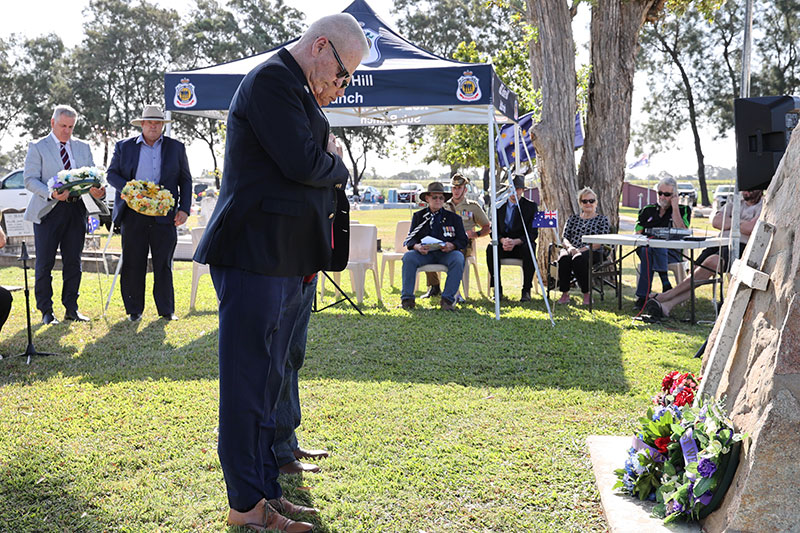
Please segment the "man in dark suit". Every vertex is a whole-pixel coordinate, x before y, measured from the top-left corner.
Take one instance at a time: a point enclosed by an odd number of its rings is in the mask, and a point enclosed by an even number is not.
[[[55,107],[51,122],[51,132],[48,136],[30,143],[25,161],[24,172],[25,187],[33,193],[23,218],[34,223],[34,237],[36,253],[35,270],[35,292],[37,308],[42,311],[42,324],[58,324],[52,309],[52,272],[56,259],[56,251],[60,249],[63,268],[62,277],[63,281],[61,299],[65,309],[65,321],[88,321],[89,319],[78,311],[78,300],[81,277],[81,258],[86,231],[87,211],[81,197],[71,197],[69,191],[50,191],[47,182],[59,172],[93,165],[93,157],[88,143],[71,137],[78,115],[71,106],[61,105]],[[105,197],[105,188],[92,187],[89,192],[93,198],[98,199]]]
[[[349,174],[322,108],[341,96],[353,73],[368,52],[368,43],[358,22],[349,14],[335,14],[316,21],[290,49],[282,49],[245,76],[234,97],[228,115],[224,173],[218,202],[194,258],[209,265],[219,302],[220,419],[218,452],[225,479],[230,509],[227,524],[291,531],[310,531],[312,524],[286,519],[283,514],[316,511],[293,504],[282,496],[273,444],[275,436],[275,406],[283,378],[289,339],[296,321],[302,277],[332,268],[335,251],[346,250],[347,241],[342,242],[331,228],[346,222],[347,208],[336,203]]]
[[[132,120],[131,124],[143,129],[140,135],[117,142],[107,176],[108,182],[115,187],[116,193],[113,216],[114,222],[121,227],[122,243],[122,265],[120,275],[120,287],[126,312],[130,321],[139,321],[143,312],[148,250],[152,256],[154,282],[153,294],[159,316],[168,320],[176,320],[171,266],[177,239],[177,227],[185,223],[189,215],[191,205],[192,181],[184,144],[162,134],[164,125],[167,121],[157,105],[146,105],[140,118]],[[128,207],[120,194],[127,182],[133,180],[153,182],[170,191],[177,204],[164,216],[150,216],[139,213]]]
[[[420,199],[428,203],[428,207],[418,211],[413,214],[409,233],[404,243],[409,251],[403,255],[401,305],[403,309],[415,308],[414,288],[416,284],[417,269],[422,266],[433,264],[441,264],[447,267],[447,276],[440,303],[442,309],[453,311],[456,296],[462,279],[464,264],[464,252],[469,242],[460,215],[443,208],[446,201],[450,200],[452,194],[444,191],[443,185],[438,182],[431,182],[426,191],[420,194]],[[438,242],[428,241],[435,238]]]
[[[516,194],[509,195],[508,201],[497,210],[497,233],[499,241],[498,254],[498,260],[508,258],[521,259],[523,263],[523,283],[520,301],[525,302],[530,301],[530,295],[535,269],[533,260],[526,236],[526,231],[535,254],[535,241],[538,236],[538,230],[532,226],[534,216],[538,209],[538,205],[523,196],[525,190],[524,176],[518,175],[512,179]],[[491,243],[486,250],[487,264],[490,275],[490,287],[494,287],[493,256]],[[499,298],[503,297],[501,281],[499,284]],[[500,266],[498,262],[498,279],[500,276]]]

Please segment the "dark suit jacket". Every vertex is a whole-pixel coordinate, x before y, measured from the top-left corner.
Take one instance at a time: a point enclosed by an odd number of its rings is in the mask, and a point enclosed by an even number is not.
[[[304,74],[289,52],[283,49],[252,71],[243,79],[233,99],[228,115],[225,165],[218,202],[194,258],[197,262],[220,266],[229,266],[270,276],[298,276],[331,269],[332,243],[343,253],[348,249],[346,233],[332,235],[334,218],[339,218],[336,225],[347,231],[348,203],[337,206],[335,187],[344,185],[350,174],[339,156],[326,152],[329,128],[327,119],[311,93]]]
[[[508,201],[499,208],[497,212],[498,238],[506,237],[509,238],[519,238],[525,241],[525,233],[522,224],[523,219],[531,240],[534,241],[538,236],[538,229],[531,227],[534,215],[538,211],[538,207],[536,203],[523,197],[519,199],[519,205],[522,215],[522,219],[518,216],[514,217],[511,227],[506,227],[505,220],[508,205]]]
[[[456,250],[464,251],[469,241],[464,229],[462,220],[460,215],[442,208],[441,210],[443,214],[442,223],[443,226],[453,228],[452,235],[445,235],[443,240],[447,242],[453,242]],[[409,234],[404,243],[410,251],[415,245],[421,242],[422,238],[429,235],[431,230],[429,221],[431,214],[427,207],[418,211],[413,214]]]
[[[164,136],[161,145],[161,168],[160,185],[169,190],[175,199],[176,204],[166,216],[155,217],[158,224],[174,224],[176,209],[190,214],[192,195],[192,178],[189,167],[184,144],[174,139]],[[114,222],[118,224],[129,207],[121,197],[121,192],[127,182],[136,179],[141,144],[136,142],[137,136],[122,140],[116,143],[112,160],[107,172],[107,180],[116,190],[113,217]]]

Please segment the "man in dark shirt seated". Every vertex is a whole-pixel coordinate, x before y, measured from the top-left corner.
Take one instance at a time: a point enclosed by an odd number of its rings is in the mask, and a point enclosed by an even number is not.
[[[647,205],[640,210],[635,230],[637,234],[643,233],[645,229],[657,227],[669,227],[685,229],[689,227],[692,209],[688,206],[679,204],[679,197],[677,193],[677,183],[674,178],[666,177],[660,180],[656,188],[658,196],[656,204]],[[641,247],[636,250],[640,258],[639,275],[636,292],[637,299],[634,305],[636,311],[640,310],[645,304],[650,288],[654,272],[667,273],[668,263],[680,261],[680,257],[670,256],[670,250],[659,248]]]
[[[414,290],[418,268],[429,264],[441,264],[447,267],[447,276],[441,299],[441,309],[454,311],[454,302],[462,278],[464,266],[464,250],[469,242],[460,215],[442,208],[452,195],[445,192],[442,184],[438,182],[429,183],[427,191],[420,194],[421,200],[428,203],[428,207],[414,213],[412,219],[409,233],[404,244],[409,249],[403,256],[401,306],[405,309],[415,308]],[[433,239],[437,239],[444,244],[426,244]]]

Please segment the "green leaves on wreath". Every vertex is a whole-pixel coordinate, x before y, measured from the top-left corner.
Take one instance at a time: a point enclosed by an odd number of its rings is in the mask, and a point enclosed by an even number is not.
[[[708,491],[716,488],[717,483],[716,476],[709,478],[702,478],[695,484],[693,489],[694,497],[698,498]]]
[[[634,486],[634,488],[640,500],[646,500],[650,494],[660,486],[659,474],[652,472],[648,472],[639,477]]]

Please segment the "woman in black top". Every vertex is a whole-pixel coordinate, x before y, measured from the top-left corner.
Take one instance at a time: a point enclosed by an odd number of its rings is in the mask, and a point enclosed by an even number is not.
[[[595,254],[592,260],[596,263],[602,260],[602,245],[598,244],[590,245],[583,243],[582,238],[585,235],[605,234],[610,232],[610,226],[608,218],[604,215],[597,214],[597,197],[592,189],[585,187],[578,192],[578,197],[581,210],[579,214],[570,216],[564,230],[563,246],[558,261],[558,287],[563,292],[558,304],[566,304],[570,302],[569,293],[571,281],[574,275],[583,294],[583,304],[588,306],[591,296],[589,282],[589,253]]]

